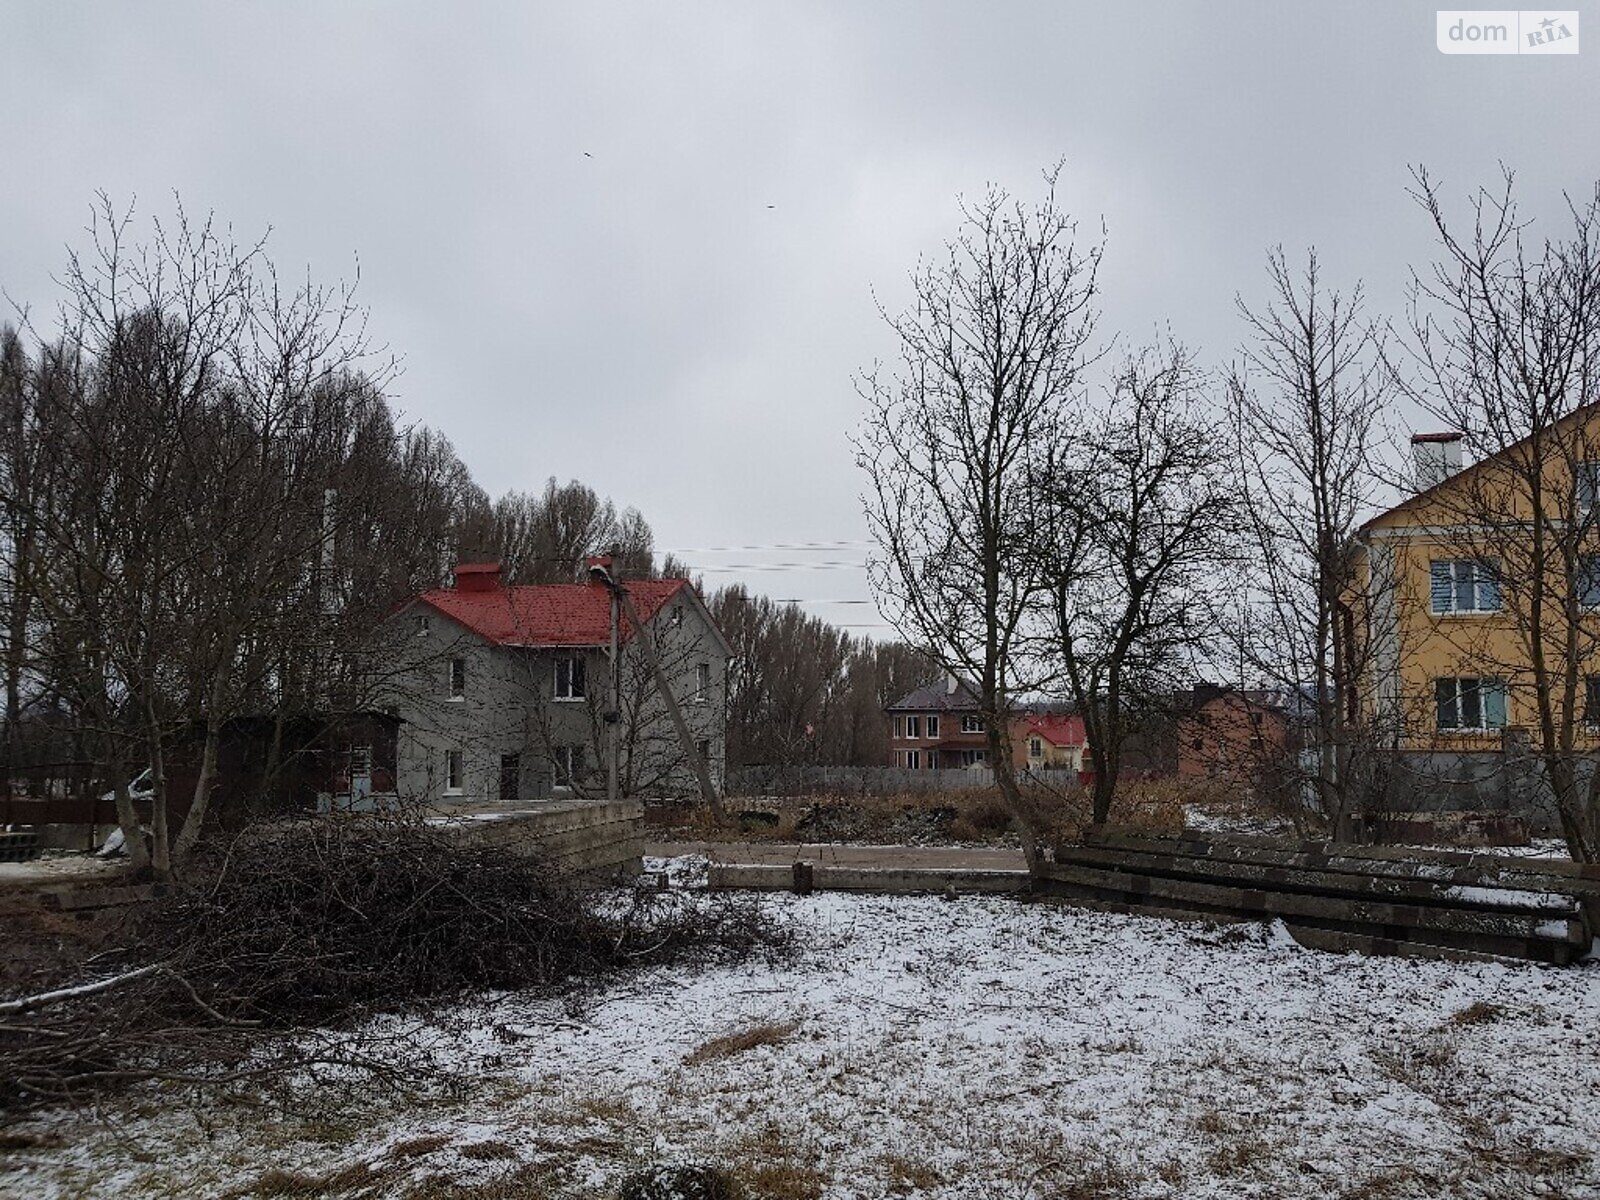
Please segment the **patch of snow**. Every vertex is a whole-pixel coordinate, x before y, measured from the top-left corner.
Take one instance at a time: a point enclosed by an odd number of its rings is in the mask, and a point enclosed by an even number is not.
[[[432,1104],[377,1100],[345,1117],[342,1135],[217,1105],[195,1115],[161,1108],[159,1092],[128,1099],[109,1128],[62,1110],[19,1127],[58,1138],[60,1144],[0,1158],[0,1194],[62,1200],[75,1195],[223,1194],[283,1164],[310,1176],[366,1162],[388,1164],[408,1141],[435,1134],[444,1140],[362,1194],[401,1197],[427,1177],[476,1182],[516,1169],[541,1172],[535,1193],[558,1199],[612,1195],[623,1175],[649,1162],[712,1161],[740,1171],[780,1162],[817,1174],[826,1200],[895,1193],[931,1199],[1072,1194],[1210,1200],[1239,1196],[1320,1197],[1345,1194],[1513,1196],[1547,1183],[1555,1194],[1600,1196],[1600,964],[1560,969],[1505,963],[1464,964],[1326,954],[1298,947],[1280,926],[1218,926],[1098,913],[1013,899],[774,894],[761,900],[804,938],[797,961],[642,974],[618,982],[576,1015],[558,1000],[501,994],[420,1022],[390,1020],[474,1079],[472,1094]],[[727,1034],[765,1030],[741,1051],[693,1054]],[[701,863],[659,860],[646,868],[692,879]],[[502,1146],[503,1162],[473,1149]]]

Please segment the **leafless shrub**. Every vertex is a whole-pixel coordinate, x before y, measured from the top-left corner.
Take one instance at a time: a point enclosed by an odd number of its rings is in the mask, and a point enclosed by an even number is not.
[[[623,899],[580,885],[537,858],[504,846],[478,845],[420,823],[346,819],[313,821],[249,833],[142,914],[128,947],[65,970],[52,992],[0,1003],[0,1112],[52,1099],[77,1099],[115,1085],[154,1079],[197,1085],[255,1082],[331,1067],[339,1078],[408,1082],[437,1073],[406,1023],[364,1020],[381,1013],[404,1014],[424,1003],[492,989],[561,989],[573,996],[634,965],[732,958],[784,946],[785,938],[752,901],[640,893]]]

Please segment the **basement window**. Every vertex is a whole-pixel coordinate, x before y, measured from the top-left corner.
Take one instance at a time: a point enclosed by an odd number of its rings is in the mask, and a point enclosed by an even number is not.
[[[1473,677],[1435,679],[1435,694],[1438,728],[1442,731],[1465,731],[1502,729],[1507,725],[1507,690],[1504,681]]]

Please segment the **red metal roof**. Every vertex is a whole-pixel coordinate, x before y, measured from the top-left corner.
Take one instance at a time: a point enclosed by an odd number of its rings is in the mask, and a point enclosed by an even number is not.
[[[1018,719],[1017,726],[1021,737],[1038,736],[1058,747],[1083,746],[1087,740],[1082,718],[1074,714],[1031,714]]]
[[[434,589],[423,593],[417,598],[494,644],[531,647],[603,646],[609,642],[610,602],[607,588],[592,584],[548,584],[542,585],[492,586],[484,590]],[[666,602],[688,584],[684,579],[632,580],[625,585],[642,622],[651,620]],[[623,617],[623,638],[631,634],[631,626]]]

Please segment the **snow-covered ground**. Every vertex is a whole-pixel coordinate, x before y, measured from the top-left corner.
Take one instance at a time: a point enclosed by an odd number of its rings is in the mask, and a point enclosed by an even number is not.
[[[627,979],[577,1016],[556,1003],[509,996],[486,1001],[424,1033],[477,1080],[463,1097],[347,1106],[297,1101],[293,1119],[240,1107],[162,1116],[156,1095],[116,1113],[114,1126],[63,1113],[22,1128],[48,1144],[0,1155],[0,1196],[179,1196],[610,1197],[624,1173],[648,1161],[722,1161],[771,1198],[929,1196],[942,1198],[1201,1197],[1600,1196],[1600,963],[1564,969],[1340,957],[1303,949],[1267,927],[1215,927],[1100,914],[1006,898],[898,898],[823,894],[767,900],[804,933],[797,961]],[[650,864],[692,881],[695,863]]]

